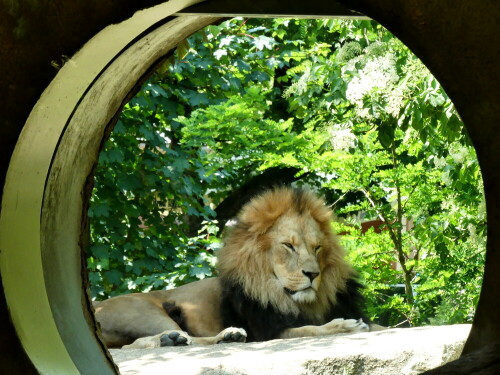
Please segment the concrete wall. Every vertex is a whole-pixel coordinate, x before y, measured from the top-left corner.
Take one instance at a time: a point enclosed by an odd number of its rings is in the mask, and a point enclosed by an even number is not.
[[[359,11],[379,21],[394,33],[418,55],[438,79],[454,102],[467,127],[476,148],[483,173],[488,210],[488,250],[484,284],[475,320],[465,351],[470,352],[487,344],[500,341],[500,321],[495,320],[500,312],[500,291],[498,287],[500,270],[500,157],[497,151],[500,146],[498,103],[500,96],[500,41],[498,30],[500,22],[500,9],[494,0],[428,0],[340,0],[347,8]],[[4,185],[7,168],[17,141],[30,113],[45,89],[58,73],[60,67],[95,35],[109,25],[128,19],[135,11],[162,2],[141,0],[75,0],[71,1],[57,0],[46,2],[31,0],[20,2],[0,0],[0,186]],[[4,294],[0,291],[0,373],[13,374],[17,373],[28,374],[36,372],[20,343],[10,318]],[[233,14],[244,7],[244,13],[288,14],[280,1],[257,2],[208,0],[200,11],[220,14],[220,10],[231,6]],[[296,14],[324,13],[339,14],[341,7],[330,2],[316,0],[303,5],[298,1],[288,2]],[[32,310],[38,309],[35,302]]]

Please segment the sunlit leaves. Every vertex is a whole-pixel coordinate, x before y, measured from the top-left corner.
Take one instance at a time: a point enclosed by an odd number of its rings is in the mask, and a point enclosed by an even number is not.
[[[269,168],[295,167],[302,181],[321,190],[330,200],[337,214],[349,221],[350,216],[387,221],[383,233],[359,237],[357,223],[350,223],[351,232],[343,239],[350,257],[368,286],[369,312],[374,317],[386,314],[393,323],[405,317],[415,324],[427,323],[436,314],[435,322],[471,320],[469,312],[475,301],[474,290],[479,286],[484,245],[485,217],[479,167],[459,117],[446,94],[422,63],[400,42],[374,21],[266,19],[262,20],[236,18],[204,29],[180,44],[176,53],[163,64],[125,108],[99,159],[90,209],[91,235],[88,263],[93,296],[101,298],[125,292],[167,288],[213,275],[214,254],[220,246],[215,208],[234,190]],[[413,306],[392,286],[403,283],[403,272],[392,268],[398,259],[391,231],[400,232],[405,265],[411,274],[416,297]],[[455,295],[465,308],[450,308]]]

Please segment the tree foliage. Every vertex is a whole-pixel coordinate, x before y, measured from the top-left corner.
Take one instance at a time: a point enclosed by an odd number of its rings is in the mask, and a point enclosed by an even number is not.
[[[277,171],[294,171],[296,183],[309,185],[324,194],[341,220],[342,241],[366,286],[370,315],[393,325],[405,320],[412,324],[469,322],[477,299],[484,254],[485,223],[484,202],[479,166],[460,119],[446,93],[419,60],[386,30],[373,21],[258,19],[235,19],[208,27],[187,39],[124,108],[121,116],[100,157],[89,214],[91,218],[91,243],[88,260],[92,294],[98,299],[121,293],[171,287],[213,275],[214,253],[220,245],[221,208],[236,204],[233,193],[259,183],[258,178]],[[367,232],[361,236],[360,219],[380,221],[379,233]]]

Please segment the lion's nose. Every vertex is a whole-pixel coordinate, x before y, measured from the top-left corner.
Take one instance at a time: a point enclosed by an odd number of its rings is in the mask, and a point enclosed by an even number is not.
[[[310,272],[302,270],[303,274],[309,278],[311,282],[320,274],[316,272]]]

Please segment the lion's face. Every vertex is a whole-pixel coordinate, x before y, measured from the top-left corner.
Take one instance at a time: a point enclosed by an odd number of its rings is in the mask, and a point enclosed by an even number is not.
[[[268,234],[270,242],[270,254],[272,261],[274,274],[285,292],[297,303],[310,303],[316,299],[321,280],[321,271],[318,256],[321,251],[325,237],[316,221],[309,215],[289,214],[279,218],[270,230]]]
[[[276,309],[286,314],[305,314],[314,321],[320,321],[336,301],[337,291],[345,289],[346,281],[354,273],[343,257],[344,253],[331,230],[332,212],[323,200],[309,191],[297,190],[289,188],[276,188],[254,198],[242,208],[238,216],[238,223],[229,233],[219,254],[218,261],[219,276],[228,282],[242,286],[247,296],[259,302],[265,307],[270,304]]]

